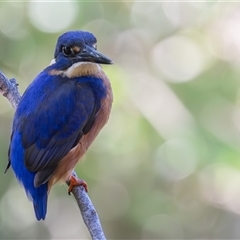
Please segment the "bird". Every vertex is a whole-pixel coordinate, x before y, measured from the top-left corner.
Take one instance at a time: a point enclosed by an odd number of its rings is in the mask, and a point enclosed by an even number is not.
[[[83,180],[75,177],[72,172],[78,162],[86,152],[109,118],[112,106],[113,98],[112,90],[110,82],[103,70],[101,64],[113,64],[112,60],[101,53],[97,50],[97,39],[93,34],[87,31],[79,30],[75,30],[66,32],[59,36],[55,49],[54,58],[46,68],[38,74],[36,78],[32,81],[25,91],[18,105],[13,118],[11,134],[8,155],[8,163],[5,172],[11,167],[16,177],[25,190],[27,196],[33,204],[35,215],[37,220],[44,220],[46,216],[48,196],[53,185],[57,182],[69,181],[69,187],[68,189],[69,195],[75,186],[82,185],[87,192],[87,183]]]

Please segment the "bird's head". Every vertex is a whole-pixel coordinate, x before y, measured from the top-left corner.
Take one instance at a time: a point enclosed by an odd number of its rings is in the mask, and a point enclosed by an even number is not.
[[[89,32],[83,31],[70,31],[61,35],[58,39],[57,44],[55,49],[54,58],[51,63],[56,70],[60,71],[64,71],[77,64],[80,65],[81,63],[85,64],[87,63],[108,64],[112,64],[112,60],[97,51],[97,40],[93,34]]]

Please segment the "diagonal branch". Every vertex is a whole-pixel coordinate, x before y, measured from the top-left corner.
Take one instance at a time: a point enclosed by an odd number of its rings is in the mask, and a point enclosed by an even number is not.
[[[83,218],[84,222],[86,225],[88,229],[93,240],[106,240],[106,238],[102,229],[100,221],[97,213],[88,195],[85,190],[82,186],[78,186],[80,187],[74,187],[72,192],[76,200]],[[16,81],[16,79],[8,79],[0,70],[0,93],[8,99],[14,109],[16,109],[21,98],[21,96],[18,90],[18,85]],[[71,173],[73,174],[77,177],[76,173],[75,172]],[[66,184],[68,184],[67,181]]]
[[[13,79],[8,80],[4,74],[0,71],[0,90],[1,94],[7,98],[11,104],[14,109],[16,109],[19,102],[21,98],[21,96],[18,90],[18,85],[16,81],[17,80],[13,78]]]

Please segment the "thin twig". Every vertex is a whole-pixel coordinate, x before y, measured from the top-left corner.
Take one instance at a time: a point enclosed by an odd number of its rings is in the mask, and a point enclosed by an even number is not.
[[[83,187],[79,186],[80,187],[74,187],[72,192],[76,200],[78,205],[85,224],[86,224],[87,227],[93,240],[106,240],[106,238],[102,229],[100,221],[97,213],[88,195]],[[21,96],[18,90],[18,85],[15,79],[8,79],[0,70],[0,93],[8,99],[14,109],[16,109],[21,98]],[[73,173],[77,178],[77,175],[74,171]],[[66,184],[68,184],[67,181]]]

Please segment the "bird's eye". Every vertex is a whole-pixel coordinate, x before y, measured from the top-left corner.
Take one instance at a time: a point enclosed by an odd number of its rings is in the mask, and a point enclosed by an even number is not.
[[[63,47],[62,50],[65,56],[70,56],[74,54],[74,52],[72,48],[70,47]]]

